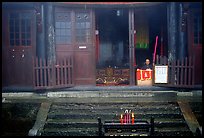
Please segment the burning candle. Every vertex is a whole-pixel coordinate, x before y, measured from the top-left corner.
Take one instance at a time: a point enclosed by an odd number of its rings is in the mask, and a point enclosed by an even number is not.
[[[128,110],[125,110],[125,113],[124,122],[127,123],[127,117],[128,119],[127,113],[128,115]]]
[[[127,121],[127,116],[125,112],[124,117],[124,122],[126,125]]]
[[[120,121],[122,125],[123,123],[123,115],[121,113]]]
[[[132,124],[134,124],[134,113],[132,111]]]

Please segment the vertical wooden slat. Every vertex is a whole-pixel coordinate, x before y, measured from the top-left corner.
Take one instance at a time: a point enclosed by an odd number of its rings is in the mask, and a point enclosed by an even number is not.
[[[71,72],[70,74],[71,70],[71,58],[69,56],[68,60],[68,64],[67,62],[68,66],[68,84],[71,84]]]
[[[168,85],[172,84],[171,83],[171,74],[170,76],[171,72],[171,64],[168,60],[168,79],[167,77],[168,81]]]
[[[184,57],[181,62],[181,74],[180,78],[181,76],[180,80],[180,84],[183,85],[184,85],[183,79],[183,75],[184,63]]]
[[[49,65],[50,71],[49,69],[50,73],[49,71],[50,80],[50,82],[49,80],[50,86],[51,86],[56,84],[56,79],[52,79],[55,78],[55,70],[54,65]]]
[[[187,78],[188,80],[187,73],[188,68],[187,70],[188,62],[187,64],[188,60],[186,56],[185,60],[184,73],[185,73],[184,78],[184,85],[187,85]]]
[[[193,56],[192,69],[192,85],[196,84],[195,83],[194,81],[195,79],[195,69],[194,71],[195,67],[195,56]]]
[[[35,67],[35,59],[36,58],[32,57],[32,61],[33,69],[33,87],[35,88],[36,87],[36,83],[34,82],[36,82],[36,78],[35,73],[36,75],[35,70],[36,70]]]
[[[47,60],[43,59],[43,63],[44,73],[44,86],[47,86],[47,70],[46,61]]]
[[[39,70],[38,66],[39,68],[38,58],[36,56],[36,68],[37,66],[36,73],[36,80],[37,84],[36,87],[40,86],[39,85]]]
[[[43,69],[42,64],[42,59],[40,57],[40,86],[43,86],[43,82],[42,73],[42,67]]]
[[[70,57],[66,58],[66,67],[67,65],[66,70],[66,83],[69,84],[69,77],[68,79],[69,73],[68,71],[69,65],[68,63],[70,62],[68,62],[69,58]]]
[[[56,77],[57,73],[56,72],[57,70],[55,64],[52,63],[50,66],[51,66],[51,78],[52,84],[51,82],[51,87],[53,87],[57,85],[57,81],[56,83],[57,79],[57,75]]]
[[[48,87],[51,86],[51,72],[52,72],[52,69],[51,66],[48,64],[48,62],[47,62],[47,67],[48,67],[47,74],[48,74],[47,79],[48,79]],[[47,60],[46,60],[47,61]]]
[[[63,67],[64,69],[63,65],[63,61],[62,63],[63,59],[61,59],[60,62],[60,70],[61,74],[60,72],[61,77],[60,75],[61,85],[65,84],[64,83],[63,80],[64,79],[63,74]]]
[[[192,82],[191,78],[192,80],[191,73],[191,57],[189,57],[189,61],[188,72],[188,85],[191,85],[191,80]]]
[[[65,85],[67,85],[67,69],[68,67],[66,62],[67,58],[64,58],[63,62],[64,66],[64,74],[65,72],[64,77],[65,80],[64,81]]]
[[[171,85],[174,85],[175,79],[175,61],[172,62],[171,71]]]
[[[180,85],[180,72],[179,74],[180,68],[180,62],[181,61],[177,60],[176,73],[176,80],[177,80],[176,84],[179,85]]]
[[[56,66],[57,72],[57,78],[56,76],[57,80],[57,84],[55,85],[60,85],[60,81],[59,68],[59,60],[57,60],[57,68]]]
[[[73,74],[74,76],[73,69],[73,57],[71,55],[69,58],[69,69],[68,67],[69,71],[68,70],[69,74],[69,84],[72,84],[73,82]]]

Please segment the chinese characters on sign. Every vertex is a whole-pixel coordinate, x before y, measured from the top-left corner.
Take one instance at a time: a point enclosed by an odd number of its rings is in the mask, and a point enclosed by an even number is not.
[[[155,66],[155,83],[167,83],[168,73],[168,66]]]

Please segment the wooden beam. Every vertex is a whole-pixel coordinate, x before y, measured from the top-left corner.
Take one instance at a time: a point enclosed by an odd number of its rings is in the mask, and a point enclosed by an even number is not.
[[[195,134],[196,133],[196,129],[200,127],[200,126],[193,112],[192,111],[190,106],[188,102],[178,102],[179,105],[185,119],[188,125],[190,130]]]
[[[34,125],[32,129],[30,130],[29,131],[28,136],[39,136],[40,134],[40,132],[43,128],[45,124],[47,117],[51,104],[50,102],[47,103],[46,101],[45,103],[41,103],[41,106],[38,112],[36,120]]]

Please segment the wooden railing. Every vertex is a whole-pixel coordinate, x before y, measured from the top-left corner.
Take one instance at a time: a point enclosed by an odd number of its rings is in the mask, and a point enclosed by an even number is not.
[[[63,59],[57,60],[55,64],[48,64],[47,60],[35,57],[37,58],[34,59],[33,57],[33,81],[34,89],[42,89],[57,88],[68,87],[73,86],[73,59],[74,58],[70,57]]]
[[[157,54],[156,61],[155,65],[168,65],[168,84],[153,84],[156,85],[166,86],[173,87],[177,87],[190,88],[194,86],[194,62],[195,64],[194,58],[191,57],[187,58],[187,57],[181,60],[177,60],[170,62],[167,61],[167,57],[163,56],[158,56]]]

